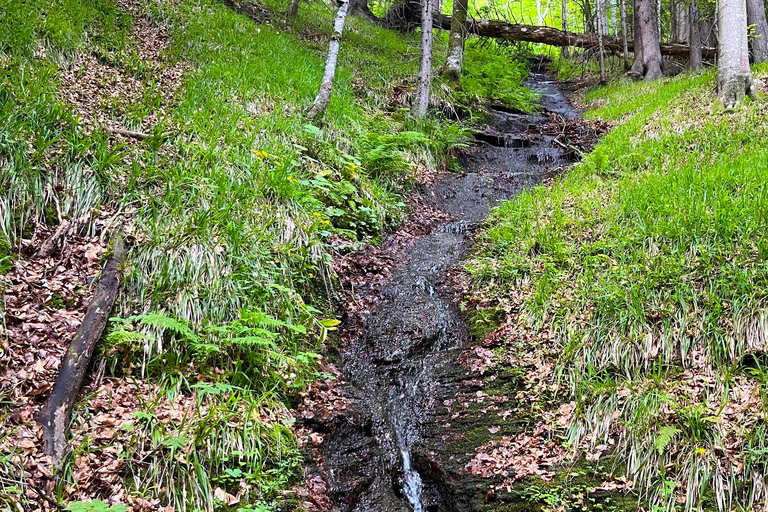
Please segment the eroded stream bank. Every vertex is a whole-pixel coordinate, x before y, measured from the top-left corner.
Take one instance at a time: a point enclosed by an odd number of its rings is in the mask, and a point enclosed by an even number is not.
[[[361,265],[349,260],[340,272],[349,292],[340,339],[340,359],[344,385],[334,392],[342,394],[346,405],[332,414],[304,415],[305,424],[320,436],[315,438],[316,479],[320,479],[334,508],[346,511],[463,511],[475,509],[479,497],[465,486],[474,484],[462,470],[474,453],[449,453],[445,445],[458,435],[446,421],[446,404],[458,393],[461,383],[471,376],[455,361],[472,340],[448,278],[467,253],[473,230],[488,214],[492,206],[536,184],[575,160],[578,154],[558,132],[547,127],[578,116],[558,88],[544,75],[532,75],[526,85],[541,91],[544,114],[526,114],[497,109],[490,113],[487,126],[476,133],[477,143],[458,157],[463,172],[443,175],[433,186],[424,187],[413,201],[423,220],[410,223]]]

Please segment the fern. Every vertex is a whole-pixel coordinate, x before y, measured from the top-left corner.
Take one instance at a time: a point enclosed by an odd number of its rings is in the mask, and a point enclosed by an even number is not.
[[[657,438],[655,442],[655,447],[661,455],[669,444],[674,436],[678,434],[681,431],[675,427],[671,426],[667,426],[660,429]]]
[[[199,338],[189,326],[176,319],[157,313],[149,313],[144,315],[140,315],[128,318],[127,321],[132,322],[138,321],[141,325],[146,325],[156,327],[164,330],[168,330],[177,334],[182,338],[188,341],[199,343]]]

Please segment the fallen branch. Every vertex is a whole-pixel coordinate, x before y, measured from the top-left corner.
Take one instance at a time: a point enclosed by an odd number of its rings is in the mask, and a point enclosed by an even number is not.
[[[90,213],[74,219],[62,221],[54,232],[41,246],[34,258],[45,258],[51,256],[58,246],[62,246],[63,247],[66,237],[77,230],[82,225],[90,219],[91,215]]]
[[[114,134],[132,138],[139,140],[144,140],[150,137],[150,135],[145,133],[127,130],[123,129],[104,126],[103,128],[108,132]]]
[[[88,307],[85,316],[76,336],[68,348],[59,373],[50,396],[42,408],[39,419],[42,425],[43,434],[44,452],[52,457],[54,467],[58,467],[69,450],[66,434],[70,424],[74,403],[79,392],[96,343],[103,333],[108,317],[116,298],[120,280],[120,268],[125,251],[122,239],[118,237],[113,245],[113,250],[106,263],[98,280],[93,298]]]
[[[593,48],[599,46],[599,39],[597,35],[581,33],[567,32],[551,27],[508,23],[498,20],[476,19],[467,21],[467,31],[478,36],[508,40],[548,44],[553,46],[568,47]],[[660,44],[662,54],[684,59],[689,57],[690,50],[688,46],[680,44],[667,44]],[[617,38],[603,37],[604,50],[614,52],[623,53],[623,41]],[[451,22],[451,16],[436,17],[434,25],[445,30],[450,30]],[[702,55],[706,58],[714,58],[717,50],[713,48],[702,48]],[[628,48],[630,52],[634,51],[634,41],[628,40]]]

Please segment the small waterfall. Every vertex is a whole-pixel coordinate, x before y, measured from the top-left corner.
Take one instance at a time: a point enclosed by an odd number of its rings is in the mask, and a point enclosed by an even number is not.
[[[398,388],[393,388],[390,393],[391,419],[396,441],[402,457],[403,465],[402,493],[415,512],[423,512],[422,501],[423,484],[420,474],[412,467],[410,448],[412,442],[416,435],[414,430],[419,413],[417,407],[419,392],[419,376],[409,382],[401,374]]]
[[[422,512],[421,498],[423,487],[421,478],[418,472],[411,467],[410,454],[408,450],[401,446],[401,452],[403,460],[404,480],[402,491],[406,498],[413,508],[415,512]]]

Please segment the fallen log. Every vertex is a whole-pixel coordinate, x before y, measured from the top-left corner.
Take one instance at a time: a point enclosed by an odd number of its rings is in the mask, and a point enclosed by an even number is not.
[[[479,36],[516,41],[539,43],[555,46],[566,47],[594,48],[599,45],[598,35],[579,33],[567,32],[551,27],[507,23],[499,20],[474,19],[467,21],[467,27],[468,32]],[[660,51],[664,55],[687,59],[689,55],[689,47],[681,44],[663,43]],[[623,43],[621,39],[610,37],[603,37],[604,50],[623,53]],[[450,30],[451,22],[451,16],[443,16],[435,20],[435,25],[445,30]],[[716,48],[702,48],[702,57],[712,59],[716,54]],[[633,40],[628,40],[628,51],[634,51]]]
[[[117,295],[120,279],[120,268],[125,250],[121,239],[117,238],[113,246],[113,250],[106,263],[98,280],[92,300],[87,308],[85,316],[76,336],[69,345],[51,394],[41,410],[39,420],[42,425],[44,452],[51,457],[54,466],[58,467],[69,450],[66,435],[71,419],[73,407],[81,386],[95,346],[103,332]]]

